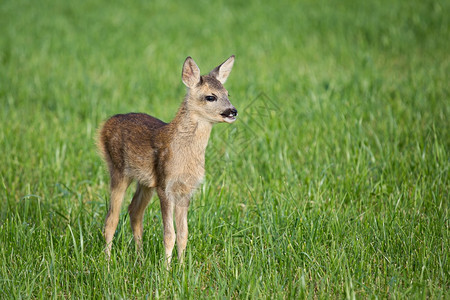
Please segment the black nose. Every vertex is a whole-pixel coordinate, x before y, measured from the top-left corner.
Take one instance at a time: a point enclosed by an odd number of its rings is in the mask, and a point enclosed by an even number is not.
[[[231,113],[233,116],[237,116],[238,115],[238,111],[234,108],[232,110],[231,108]]]

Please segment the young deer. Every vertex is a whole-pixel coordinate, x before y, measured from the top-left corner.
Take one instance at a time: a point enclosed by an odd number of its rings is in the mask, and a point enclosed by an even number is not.
[[[168,124],[144,113],[132,113],[115,115],[106,121],[99,133],[98,146],[109,168],[111,197],[109,210],[105,219],[104,235],[106,242],[105,253],[109,259],[114,234],[118,223],[120,209],[126,190],[133,180],[137,181],[136,191],[128,208],[134,239],[138,249],[142,248],[143,222],[144,211],[156,189],[159,197],[163,222],[165,255],[168,267],[171,260],[173,247],[176,239],[178,250],[178,259],[182,261],[188,235],[187,213],[191,195],[202,180],[204,175],[205,151],[213,124],[221,122],[232,123],[236,120],[237,111],[228,98],[228,92],[223,86],[229,75],[234,63],[234,56],[230,56],[225,62],[214,69],[207,75],[201,76],[199,68],[191,57],[186,58],[182,71],[182,81],[187,87],[187,93],[173,121]],[[174,212],[177,233],[175,234],[173,219]]]

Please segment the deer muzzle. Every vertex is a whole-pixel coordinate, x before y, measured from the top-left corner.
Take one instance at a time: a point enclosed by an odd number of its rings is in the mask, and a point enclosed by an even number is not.
[[[237,112],[236,108],[233,107],[225,110],[221,115],[223,118],[224,122],[231,123],[232,123],[235,121],[238,114],[238,110]]]

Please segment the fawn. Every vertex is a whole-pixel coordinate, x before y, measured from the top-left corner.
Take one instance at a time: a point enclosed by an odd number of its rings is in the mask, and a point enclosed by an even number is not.
[[[204,177],[205,152],[213,124],[221,122],[232,123],[236,120],[237,110],[229,101],[227,91],[223,86],[229,75],[234,63],[234,55],[205,75],[201,76],[199,68],[191,57],[187,57],[183,65],[182,80],[187,88],[187,93],[175,117],[169,124],[147,114],[139,113],[118,114],[107,120],[99,132],[98,146],[107,164],[110,175],[110,206],[105,220],[104,235],[106,242],[105,254],[109,260],[113,237],[118,224],[120,208],[127,188],[133,180],[137,180],[137,187],[128,209],[133,236],[138,250],[142,249],[143,221],[144,212],[155,190],[159,196],[163,223],[165,256],[168,267],[172,257],[172,252],[176,239],[179,261],[183,262],[183,254],[186,247],[188,235],[187,213],[191,196]],[[173,222],[175,212],[176,236]]]

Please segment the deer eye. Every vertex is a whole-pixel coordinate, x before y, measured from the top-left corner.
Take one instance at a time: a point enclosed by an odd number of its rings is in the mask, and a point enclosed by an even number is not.
[[[205,96],[205,100],[210,102],[218,100],[216,99],[218,98],[214,95],[207,95],[209,96]]]

